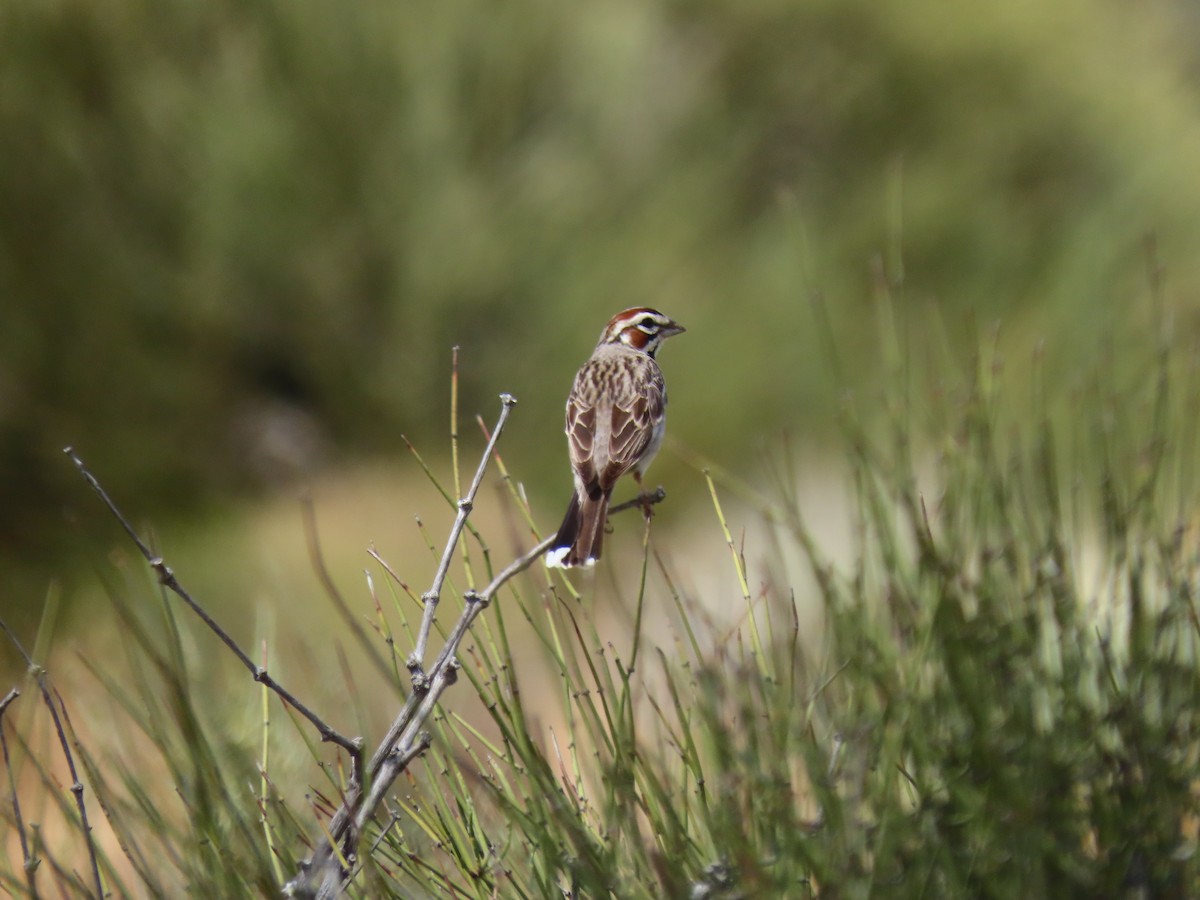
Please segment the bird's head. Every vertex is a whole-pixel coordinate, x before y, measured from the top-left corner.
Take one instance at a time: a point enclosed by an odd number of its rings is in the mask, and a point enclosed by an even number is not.
[[[683,327],[667,316],[657,310],[646,307],[637,307],[624,310],[613,317],[609,322],[601,336],[599,345],[612,344],[621,344],[653,357],[663,341],[667,338],[685,331]]]

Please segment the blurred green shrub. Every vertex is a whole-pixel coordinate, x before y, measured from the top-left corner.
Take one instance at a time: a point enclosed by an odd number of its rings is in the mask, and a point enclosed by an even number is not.
[[[717,506],[709,549],[726,539],[741,591],[702,574],[705,548],[656,535],[657,550],[579,583],[538,565],[503,586],[457,650],[459,680],[441,701],[481,700],[487,713],[446,707],[425,721],[433,742],[360,835],[345,896],[513,898],[988,897],[1196,897],[1200,884],[1197,846],[1200,656],[1194,419],[1200,380],[1168,352],[1137,382],[1119,386],[1102,358],[1074,418],[1014,414],[998,402],[1020,374],[1001,372],[992,350],[980,349],[970,370],[937,367],[947,389],[928,405],[905,344],[885,327],[879,349],[889,366],[883,402],[845,404],[841,477],[855,522],[841,561],[822,508],[811,509],[787,461],[775,487],[729,521]],[[310,724],[254,682],[172,596],[162,595],[142,564],[100,568],[120,622],[120,650],[87,653],[96,682],[56,683],[86,783],[105,890],[119,896],[271,896],[297,874],[349,786],[346,753],[316,739]],[[422,611],[421,585],[383,564],[369,596],[354,600],[358,632],[387,662],[363,681],[349,674],[362,645],[322,630],[306,648],[263,637],[262,653],[300,696],[376,744],[375,713],[417,704],[405,666]],[[80,877],[86,846],[49,733],[39,743],[28,723],[47,718],[27,682],[44,671],[33,666],[6,727],[16,762],[2,761],[24,807],[52,815],[26,828],[33,851],[0,858],[0,884],[15,896],[88,893]],[[437,649],[465,604],[465,585],[483,585],[507,562],[491,535],[465,535],[439,608]],[[768,519],[771,533],[734,543],[748,515]],[[671,610],[669,624],[649,625],[650,609]],[[510,481],[514,517],[530,513]],[[66,837],[40,845],[39,832]]]
[[[207,497],[284,478],[341,455],[393,449],[397,433],[439,428],[449,346],[463,345],[464,410],[479,408],[502,388],[519,396],[528,426],[512,436],[526,459],[559,459],[559,407],[571,375],[611,311],[650,301],[684,320],[692,333],[671,355],[675,433],[721,457],[786,423],[810,428],[825,415],[808,298],[825,296],[849,372],[873,373],[870,344],[861,338],[868,259],[882,250],[886,278],[954,335],[972,318],[1003,315],[1070,346],[1063,366],[1092,353],[1097,335],[1117,329],[1140,282],[1142,234],[1158,230],[1177,285],[1194,287],[1197,206],[1194,23],[1173,3],[1143,5],[868,2],[647,3],[610,0],[579,7],[534,0],[498,4],[358,2],[15,1],[0,13],[0,544],[28,560],[78,486],[55,450],[75,442],[116,492],[141,510],[188,509]]]

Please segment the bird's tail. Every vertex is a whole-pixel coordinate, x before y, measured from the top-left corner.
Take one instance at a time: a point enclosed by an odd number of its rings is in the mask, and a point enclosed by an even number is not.
[[[595,498],[586,495],[581,499],[578,493],[573,494],[552,548],[547,552],[546,563],[552,567],[568,567],[580,565],[592,565],[600,557],[611,491],[599,493]]]

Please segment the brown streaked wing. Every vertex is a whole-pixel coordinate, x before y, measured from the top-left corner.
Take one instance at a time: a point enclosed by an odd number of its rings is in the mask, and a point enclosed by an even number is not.
[[[608,463],[601,475],[601,483],[606,487],[611,486],[641,458],[652,438],[655,424],[662,418],[664,410],[664,386],[661,373],[655,365],[647,373],[642,390],[628,396],[616,398],[612,408]]]
[[[611,389],[614,367],[612,359],[592,357],[578,372],[567,402],[566,429],[572,466],[578,478],[591,492],[599,489],[595,441],[598,416],[607,405],[603,399]]]
[[[591,484],[597,479],[592,459],[596,417],[595,406],[585,403],[574,391],[568,399],[567,410],[567,431],[570,458],[573,467],[585,484]]]

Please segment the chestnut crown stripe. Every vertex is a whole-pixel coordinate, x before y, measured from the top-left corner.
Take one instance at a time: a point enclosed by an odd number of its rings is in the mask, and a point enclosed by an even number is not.
[[[639,307],[627,310],[612,319],[602,334],[597,346],[613,343],[619,343],[646,354],[653,358],[663,339],[686,330],[658,310],[647,307]]]

